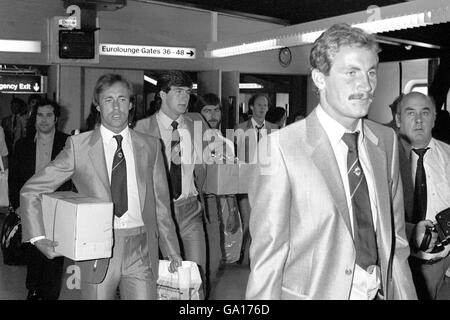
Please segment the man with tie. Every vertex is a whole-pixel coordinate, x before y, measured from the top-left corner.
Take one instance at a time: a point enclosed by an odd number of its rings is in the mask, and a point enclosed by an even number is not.
[[[10,105],[11,113],[13,114],[2,119],[2,126],[4,130],[5,135],[5,139],[9,153],[10,160],[14,150],[14,146],[17,141],[25,136],[26,132],[26,121],[27,117],[26,112],[26,103],[22,99],[18,98],[13,98]]]
[[[158,140],[137,132],[128,128],[128,115],[131,108],[132,85],[123,77],[117,74],[107,74],[99,77],[94,90],[93,102],[100,113],[101,123],[96,129],[68,138],[65,147],[57,157],[28,181],[21,190],[20,204],[23,229],[23,241],[30,241],[46,256],[51,259],[58,255],[53,248],[59,244],[51,241],[44,231],[40,196],[44,193],[52,192],[70,178],[80,193],[114,203],[114,210],[112,220],[114,241],[112,257],[108,259],[100,259],[78,262],[81,272],[81,294],[83,299],[114,299],[119,286],[121,299],[156,299],[156,281],[158,277],[158,247],[166,258],[171,260],[170,271],[174,272],[181,262],[175,228],[171,215],[169,193],[161,146]]]
[[[411,92],[402,97],[399,103],[396,118],[396,122],[399,129],[400,145],[400,168],[403,184],[405,208],[406,231],[411,249],[411,254],[409,261],[414,281],[419,299],[450,299],[449,292],[449,283],[445,279],[445,274],[450,264],[449,252],[450,246],[437,246],[437,232],[431,232],[431,239],[428,245],[424,239],[426,228],[432,228],[436,221],[435,214],[450,207],[450,146],[433,138],[431,133],[436,119],[436,112],[434,102],[430,97],[418,92]]]
[[[269,100],[267,96],[263,94],[255,94],[250,97],[248,104],[253,116],[250,119],[235,126],[235,133],[236,155],[239,159],[247,163],[252,162],[257,151],[257,145],[261,138],[270,134],[273,129],[278,129],[278,126],[264,119],[268,111],[269,105]],[[249,265],[249,247],[251,242],[249,228],[250,210],[251,210],[247,194],[239,194],[237,196],[243,224],[243,241],[240,262],[245,265]]]
[[[251,270],[246,291],[246,299],[355,299],[362,300],[385,299],[415,299],[416,295],[408,263],[409,248],[405,233],[403,198],[398,163],[398,149],[396,136],[393,130],[366,119],[377,82],[378,46],[373,36],[346,24],[338,24],[330,27],[315,41],[310,54],[313,80],[318,90],[320,102],[307,118],[283,128],[260,141],[259,147],[266,147],[267,153],[259,156],[266,158],[261,160],[249,191],[249,198],[251,206],[250,229],[252,240],[250,251]]]
[[[200,115],[196,113],[185,114],[188,104],[192,87],[192,80],[184,71],[171,70],[161,74],[157,81],[158,92],[161,99],[157,112],[150,117],[137,121],[135,130],[161,139],[166,160],[167,171],[169,175],[170,196],[173,203],[174,217],[180,242],[183,260],[194,261],[198,266],[203,279],[205,279],[206,265],[206,244],[203,220],[204,208],[203,190],[206,174],[206,168],[203,158],[203,152],[208,143],[203,140],[203,133],[206,129]],[[199,293],[204,296],[204,292]]]

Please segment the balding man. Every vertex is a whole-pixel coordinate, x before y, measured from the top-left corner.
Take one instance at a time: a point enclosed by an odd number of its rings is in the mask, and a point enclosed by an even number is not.
[[[437,246],[437,232],[432,232],[431,240],[428,245],[424,239],[426,228],[431,228],[436,221],[435,217],[438,212],[450,207],[450,146],[433,138],[431,133],[436,117],[436,111],[433,101],[427,96],[418,92],[412,92],[407,94],[400,100],[396,116],[396,122],[399,129],[400,142],[400,167],[403,184],[406,218],[406,230],[411,249],[410,264],[414,281],[419,299],[449,299],[450,295],[445,280],[445,273],[450,264],[449,252],[450,246]]]

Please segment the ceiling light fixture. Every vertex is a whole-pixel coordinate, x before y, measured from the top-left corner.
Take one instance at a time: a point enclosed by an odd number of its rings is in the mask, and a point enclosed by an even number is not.
[[[243,38],[231,39],[209,43],[205,52],[205,57],[210,58],[218,58],[271,50],[281,48],[311,44],[319,37],[322,32],[335,23],[346,22],[353,26],[361,28],[370,33],[379,33],[442,23],[450,21],[450,4],[448,0],[414,0],[406,2],[383,7],[371,8],[367,10],[290,26],[275,29],[259,33],[248,35]],[[377,14],[373,15],[375,9]]]
[[[41,51],[41,41],[18,40],[14,40],[0,39],[0,52],[13,52],[36,53],[40,53]]]

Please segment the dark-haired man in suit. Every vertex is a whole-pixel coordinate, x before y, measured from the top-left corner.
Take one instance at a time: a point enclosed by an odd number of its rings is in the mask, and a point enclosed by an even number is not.
[[[13,154],[13,158],[11,164],[9,181],[11,206],[15,209],[19,208],[20,190],[27,180],[46,165],[57,156],[64,146],[68,136],[55,128],[60,115],[60,107],[56,102],[45,99],[39,100],[32,113],[29,122],[29,128],[27,136],[17,141]],[[29,291],[27,299],[32,300],[54,300],[58,298],[60,292],[63,264],[63,258],[48,259],[35,247],[29,244],[23,244],[26,249],[27,261],[27,269],[26,286]],[[71,190],[72,186],[70,181],[60,187],[57,191],[64,191]]]
[[[192,87],[192,80],[184,71],[170,70],[159,75],[157,83],[159,96],[161,99],[159,109],[155,114],[148,118],[137,121],[135,129],[140,132],[157,137],[163,141],[163,151],[166,157],[166,163],[175,218],[183,259],[195,262],[199,267],[203,280],[205,279],[206,267],[206,243],[203,218],[205,205],[202,195],[206,176],[206,168],[203,158],[203,152],[207,145],[203,138],[203,133],[205,129],[205,124],[198,113],[185,114],[188,106]],[[204,297],[204,291],[200,296]]]

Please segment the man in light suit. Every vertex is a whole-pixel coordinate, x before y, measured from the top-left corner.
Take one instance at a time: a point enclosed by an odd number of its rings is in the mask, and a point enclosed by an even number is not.
[[[346,24],[338,24],[329,28],[315,42],[311,52],[312,78],[319,91],[320,103],[308,117],[262,139],[258,147],[268,147],[266,158],[262,160],[249,192],[249,197],[252,208],[250,223],[252,242],[250,251],[251,269],[246,292],[246,299],[417,299],[408,263],[409,247],[405,234],[402,189],[398,166],[398,146],[394,130],[365,119],[372,100],[377,81],[378,47],[374,37]]]
[[[252,117],[248,120],[241,123],[235,126],[235,134],[236,154],[239,159],[248,163],[252,162],[257,152],[257,144],[262,137],[266,136],[272,132],[272,130],[278,129],[278,126],[264,119],[266,115],[269,107],[269,98],[263,94],[253,94],[249,100],[249,107],[252,111]],[[243,230],[243,239],[240,262],[244,265],[249,265],[249,249],[251,241],[249,230],[249,226],[250,212],[251,210],[247,194],[238,194],[237,197],[242,218]]]
[[[52,162],[34,175],[22,188],[20,201],[23,230],[23,241],[29,241],[50,259],[58,255],[53,248],[58,245],[45,235],[40,194],[52,192],[68,179],[72,180],[79,193],[114,203],[113,229],[114,239],[112,258],[83,261],[78,264],[81,270],[81,293],[83,299],[114,299],[119,286],[121,299],[156,299],[156,281],[158,277],[158,241],[164,257],[171,259],[170,271],[174,272],[181,262],[175,228],[171,215],[168,186],[160,142],[156,139],[134,131],[128,128],[128,116],[131,105],[132,86],[125,78],[116,74],[106,74],[99,78],[95,87],[93,101],[101,115],[101,125],[96,129],[68,138],[64,149]],[[116,192],[116,166],[122,175],[120,180],[121,192]]]
[[[192,87],[192,81],[186,73],[178,70],[170,70],[160,75],[157,82],[158,92],[161,99],[161,104],[158,111],[150,117],[137,121],[135,130],[161,139],[163,147],[162,151],[165,156],[174,214],[183,259],[195,262],[198,266],[204,280],[206,270],[206,246],[203,220],[204,208],[203,190],[206,176],[206,168],[203,158],[203,152],[207,145],[203,138],[203,133],[206,129],[201,117],[198,113],[185,114],[188,104]],[[178,166],[179,172],[175,170]],[[173,149],[172,144],[177,150]]]

